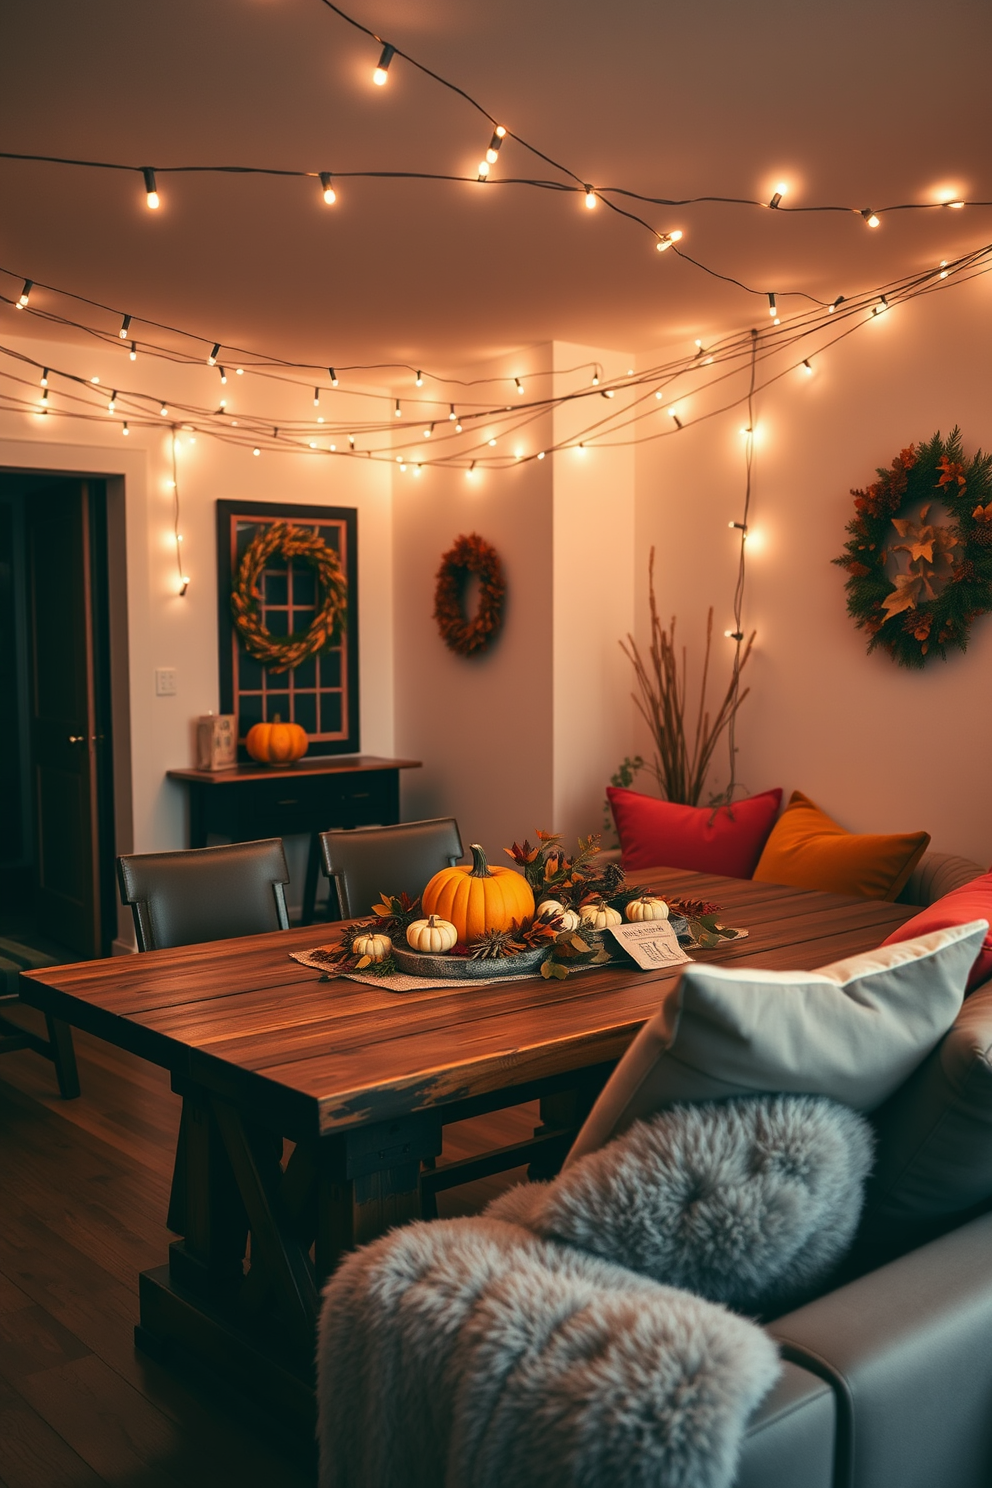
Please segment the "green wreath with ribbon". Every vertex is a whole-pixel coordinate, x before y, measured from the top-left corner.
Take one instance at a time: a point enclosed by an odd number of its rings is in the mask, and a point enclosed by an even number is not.
[[[276,521],[262,527],[247,548],[239,564],[231,597],[231,606],[235,626],[247,650],[275,674],[290,670],[339,639],[345,623],[347,596],[347,583],[337,554],[316,531],[298,527],[284,521]],[[260,584],[267,564],[276,553],[288,561],[297,560],[309,564],[314,571],[317,588],[317,600],[314,618],[307,631],[276,638],[264,624],[261,615],[263,600]]]
[[[969,462],[964,454],[957,426],[945,441],[937,432],[929,441],[902,449],[887,469],[878,468],[878,479],[862,490],[853,490],[855,514],[846,529],[849,535],[843,555],[831,561],[847,571],[847,608],[857,627],[868,633],[868,652],[881,647],[900,665],[919,669],[936,656],[946,659],[949,647],[966,651],[972,619],[992,609],[992,456],[978,451]]]

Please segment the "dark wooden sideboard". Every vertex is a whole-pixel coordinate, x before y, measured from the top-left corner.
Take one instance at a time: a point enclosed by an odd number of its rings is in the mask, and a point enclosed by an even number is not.
[[[204,847],[211,833],[237,841],[249,841],[266,837],[308,834],[311,840],[303,902],[303,924],[312,922],[319,874],[318,833],[330,829],[399,822],[399,770],[420,767],[421,761],[357,755],[305,759],[283,768],[244,763],[225,770],[174,769],[166,777],[185,785],[189,796],[189,847]]]

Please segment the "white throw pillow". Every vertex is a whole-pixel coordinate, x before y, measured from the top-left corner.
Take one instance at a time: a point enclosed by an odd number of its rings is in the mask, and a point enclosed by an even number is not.
[[[879,948],[814,971],[779,972],[705,964],[690,964],[623,1057],[598,1098],[567,1159],[566,1165],[601,1147],[636,1121],[678,1102],[696,1102],[757,1093],[794,1093],[826,1096],[863,1112],[878,1106],[904,1082],[949,1029],[962,1005],[967,979],[989,927],[981,920]]]

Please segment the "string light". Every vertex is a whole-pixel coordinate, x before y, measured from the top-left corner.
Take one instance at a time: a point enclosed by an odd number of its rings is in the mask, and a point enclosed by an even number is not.
[[[876,213],[870,208],[861,209],[860,214],[866,222],[869,227],[876,228],[880,225],[880,220]]]
[[[603,398],[610,399],[614,398],[615,394],[615,389],[602,389],[600,394]]]
[[[124,315],[119,333],[120,339],[124,340],[128,339],[128,334],[131,322],[131,315]]]
[[[99,376],[94,376],[89,380],[93,384],[99,384],[100,380]]]
[[[587,184],[584,188],[585,192],[585,197],[584,199],[586,208],[591,210],[597,205],[597,198],[592,186]]]
[[[432,421],[429,426],[424,429],[423,434],[423,438],[429,438],[433,435],[434,425]]]
[[[844,295],[839,295],[828,307],[828,312],[832,314],[844,303],[845,299]]]
[[[255,446],[252,451],[253,456],[259,457],[261,452],[259,447]]]
[[[313,397],[313,407],[320,407],[319,387],[315,387]]]
[[[332,388],[337,388],[338,384],[338,379],[334,367],[329,367],[328,370],[330,380]]]
[[[495,437],[491,437],[488,442],[489,447],[495,447],[497,443],[497,439]]]
[[[29,303],[31,291],[33,287],[33,281],[26,279],[19,297],[16,303],[16,308],[23,309],[27,307]]]
[[[130,430],[129,432],[128,422],[124,421],[122,429],[122,435],[125,437],[129,436]]]
[[[538,451],[537,458],[539,460],[543,460],[545,457],[545,451]]]
[[[384,86],[388,78],[388,70],[396,49],[393,46],[386,44],[383,48],[378,64],[373,73],[373,82],[378,86]]]
[[[679,417],[675,407],[670,407],[667,411],[669,416],[671,417],[677,429],[683,429],[683,423]]]
[[[486,180],[490,172],[490,165],[488,161],[484,160],[479,163],[478,170],[478,179],[481,183]]]
[[[514,384],[519,395],[523,395],[525,391],[524,387],[519,377],[514,377]]]
[[[682,239],[684,233],[679,228],[660,235],[656,243],[656,248],[658,252],[663,252]]]
[[[455,428],[455,432],[459,433],[463,432],[463,426],[459,419],[456,423]]]
[[[805,370],[806,374],[811,376],[813,373],[813,369],[810,360],[807,358],[803,360],[802,365]]]
[[[320,172],[319,176],[324,204],[333,205],[336,200],[336,193],[332,183],[332,174],[329,172]]]
[[[768,294],[769,310],[769,315],[775,317],[777,313],[776,302],[776,297],[774,293],[770,292]]]
[[[49,369],[44,367],[40,382],[41,388],[47,388],[49,384]]]
[[[486,160],[488,164],[495,164],[506,130],[503,126],[496,126],[489,146],[486,153]]]
[[[129,358],[132,362],[136,360],[137,357],[136,342],[132,340],[129,354]]]
[[[168,409],[167,405],[163,402],[160,407],[159,414],[163,417],[168,417]]]
[[[416,373],[415,384],[418,388],[423,386],[423,374],[419,369]]]
[[[600,382],[600,378],[598,370],[594,372],[591,381],[591,385],[594,387],[598,387]]]
[[[226,385],[228,381],[225,368],[219,365],[218,369],[220,376],[221,385]]]
[[[49,398],[48,386],[46,382],[43,386],[43,393],[40,401],[43,411],[47,412],[48,408]]]
[[[873,307],[872,314],[875,316],[880,315],[890,308],[886,297],[883,293],[879,299],[879,304]]]
[[[402,416],[402,412],[400,402],[398,398],[395,401],[394,417],[399,418]]]
[[[115,389],[111,395],[108,405],[108,413],[113,414],[116,406],[117,392]]]
[[[348,435],[349,445],[352,450],[356,449],[355,448],[356,444],[355,436],[351,434]]]
[[[953,200],[946,203],[947,206],[952,209],[964,209],[965,204],[964,200]]]
[[[466,472],[466,478],[471,479],[475,470],[476,462],[473,458]]]
[[[787,184],[779,182],[776,186],[772,196],[768,204],[770,208],[774,209],[778,208],[783,198],[787,193]]]
[[[946,260],[942,260],[940,267],[941,271],[939,276],[942,280],[947,278]]]
[[[212,348],[207,360],[209,366],[215,366],[221,349],[219,343],[215,343]]]
[[[149,209],[157,209],[160,205],[160,199],[157,189],[155,173],[152,168],[143,168],[142,172],[146,191],[146,204]]]
[[[244,376],[244,369],[241,367],[237,367],[235,370],[237,376]]]
[[[455,405],[450,403],[450,409],[448,417],[450,421],[455,422],[457,415],[456,417]]]

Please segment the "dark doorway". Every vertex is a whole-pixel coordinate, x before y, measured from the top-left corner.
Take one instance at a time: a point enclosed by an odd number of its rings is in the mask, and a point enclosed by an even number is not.
[[[0,913],[5,931],[86,958],[109,954],[116,931],[106,482],[97,479],[0,473],[0,680],[10,723],[0,734]]]

